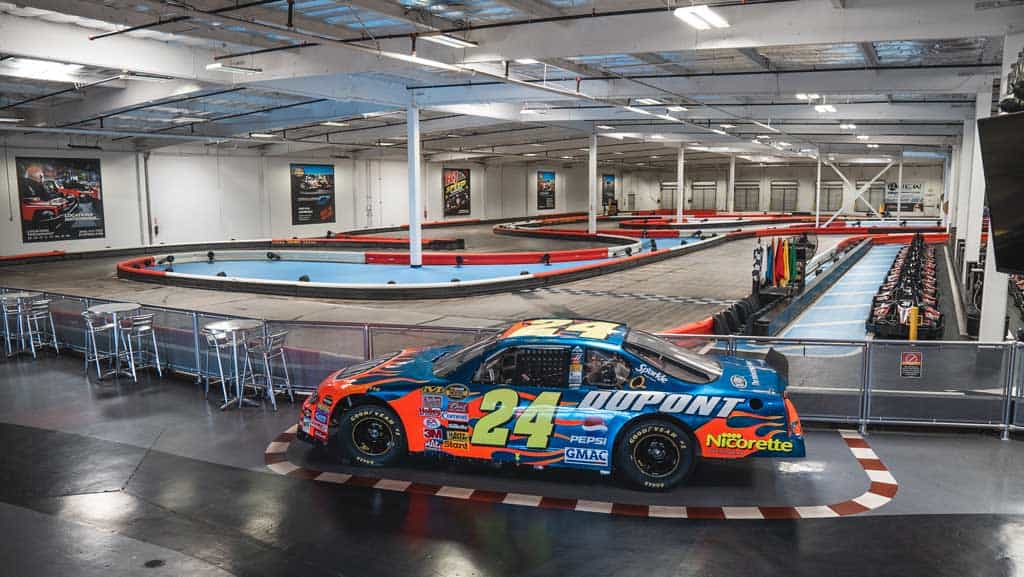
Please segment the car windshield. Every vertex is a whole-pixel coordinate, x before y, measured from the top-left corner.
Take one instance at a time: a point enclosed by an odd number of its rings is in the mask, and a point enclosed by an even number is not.
[[[658,369],[675,377],[686,381],[702,383],[710,382],[720,377],[723,371],[719,363],[709,357],[683,349],[663,339],[642,331],[632,330],[626,336],[624,348],[651,364]]]
[[[480,356],[487,349],[494,345],[500,337],[499,333],[469,345],[457,351],[445,355],[441,357],[433,363],[433,372],[436,377],[446,377],[453,373],[460,367],[467,362]]]

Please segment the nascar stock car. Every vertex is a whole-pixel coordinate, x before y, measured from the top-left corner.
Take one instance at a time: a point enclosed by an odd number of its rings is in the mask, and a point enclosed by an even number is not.
[[[328,376],[302,406],[297,436],[304,441],[338,450],[352,462],[370,466],[391,465],[408,453],[424,453],[540,467],[570,467],[617,474],[632,485],[651,490],[669,489],[688,479],[700,458],[795,457],[805,456],[803,432],[795,409],[785,392],[786,358],[772,350],[764,361],[699,355],[655,336],[612,322],[562,319],[539,319],[519,322],[501,332],[471,345],[408,350],[348,367]]]

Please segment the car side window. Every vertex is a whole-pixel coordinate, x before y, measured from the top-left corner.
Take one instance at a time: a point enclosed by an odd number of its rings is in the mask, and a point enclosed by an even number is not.
[[[510,347],[490,357],[482,364],[476,380],[483,384],[498,384],[518,386],[561,388],[568,386],[569,348],[561,346],[537,346],[533,347]]]
[[[629,363],[620,355],[616,353],[588,347],[584,367],[584,383],[590,386],[601,388],[622,388],[629,378],[631,371]]]

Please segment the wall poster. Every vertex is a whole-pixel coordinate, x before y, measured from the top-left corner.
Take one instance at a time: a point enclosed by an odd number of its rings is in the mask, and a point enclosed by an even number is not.
[[[606,174],[602,176],[601,184],[602,206],[608,206],[615,198],[615,174]]]
[[[470,169],[444,168],[442,173],[443,181],[443,187],[442,191],[444,211],[444,216],[470,215],[471,208]]]
[[[105,227],[102,197],[100,159],[48,158],[19,158],[15,158],[22,226],[22,240],[27,243],[74,240],[105,237]]]
[[[291,183],[292,225],[301,225],[331,223],[335,223],[335,177],[333,165],[290,164]]]
[[[555,209],[556,172],[551,171],[538,171],[537,176],[537,209],[542,210]]]
[[[902,194],[897,194],[898,186],[898,182],[890,182],[886,183],[885,199],[886,210],[892,211],[896,211],[898,206],[905,212],[910,212],[916,210],[923,210],[924,196],[924,182],[912,182],[904,181],[902,184]]]

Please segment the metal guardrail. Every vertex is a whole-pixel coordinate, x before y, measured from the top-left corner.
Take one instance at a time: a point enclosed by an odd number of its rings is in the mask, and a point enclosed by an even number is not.
[[[982,343],[973,342],[800,339],[774,337],[661,335],[685,348],[723,355],[762,357],[771,347],[786,356],[789,364],[789,392],[806,422],[856,424],[863,433],[872,425],[915,425],[999,430],[1006,439],[1011,431],[1024,429],[1024,342]],[[404,348],[469,343],[494,332],[487,329],[361,323],[267,320],[266,331],[289,330],[287,348],[289,367],[297,389],[312,390],[329,374],[345,366]],[[199,331],[208,322],[233,318],[250,318],[167,307],[143,305],[144,312],[153,312],[162,359],[175,371],[201,379],[205,347]],[[50,299],[59,340],[69,349],[84,352],[84,330],[81,311],[109,300],[42,292]],[[907,353],[916,353],[921,364],[907,363]],[[0,293],[26,289],[0,288]]]

